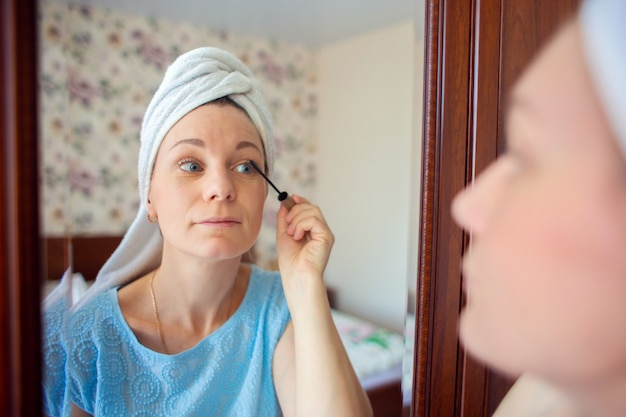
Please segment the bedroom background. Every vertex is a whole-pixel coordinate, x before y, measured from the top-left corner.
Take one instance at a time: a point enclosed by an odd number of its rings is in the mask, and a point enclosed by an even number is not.
[[[146,106],[170,61],[182,52],[198,46],[215,45],[237,54],[260,79],[271,107],[276,127],[277,159],[273,179],[283,189],[308,197],[321,206],[337,238],[327,270],[326,283],[335,290],[338,308],[403,333],[407,304],[407,282],[415,283],[419,204],[417,200],[421,157],[421,121],[414,118],[421,113],[421,97],[415,98],[422,65],[423,28],[417,28],[413,16],[406,15],[384,26],[324,42],[299,42],[231,31],[163,17],[146,16],[121,9],[74,5],[58,0],[40,0],[40,62],[41,212],[43,233],[48,237],[122,235],[134,217],[138,203],[136,188],[136,162],[140,124]],[[274,256],[274,218],[278,203],[271,191],[266,205],[265,224],[256,247],[259,264],[271,266]]]

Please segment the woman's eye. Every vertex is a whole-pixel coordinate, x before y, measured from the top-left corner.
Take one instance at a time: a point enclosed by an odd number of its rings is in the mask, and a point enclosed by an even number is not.
[[[189,161],[183,161],[179,163],[179,167],[184,171],[192,173],[199,172],[202,170],[201,166],[197,162]]]
[[[246,174],[253,174],[256,172],[252,166],[251,164],[246,162],[238,165],[235,167],[235,171],[239,173]]]

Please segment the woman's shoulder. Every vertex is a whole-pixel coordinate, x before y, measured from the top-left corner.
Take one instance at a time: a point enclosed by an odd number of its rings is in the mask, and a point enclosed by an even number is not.
[[[72,333],[80,330],[85,332],[102,324],[104,319],[116,317],[116,302],[117,288],[112,288],[89,298],[89,300],[74,307],[69,310],[67,321],[69,329]]]
[[[87,300],[79,300],[71,309],[72,313],[83,311],[105,308],[109,308],[114,302],[117,296],[118,287],[115,287],[100,291],[96,294],[89,294],[90,296],[85,298]]]
[[[256,311],[264,306],[271,309],[274,313],[282,314],[283,310],[288,310],[286,301],[282,285],[281,277],[279,271],[267,270],[262,269],[258,266],[252,265],[250,277],[249,285],[244,302],[248,307],[253,307]]]
[[[254,264],[250,264],[251,272],[251,276],[263,279],[273,280],[280,279],[280,272],[277,270],[264,269],[259,266]]]
[[[254,265],[251,266],[250,282],[251,292],[257,294],[261,293],[265,296],[272,295],[280,297],[284,297],[280,272],[273,270],[266,270]]]
[[[283,290],[280,273],[276,271],[262,269],[256,266],[252,266],[252,271],[250,277],[250,282],[242,307],[239,311],[238,317],[243,318],[248,318],[244,322],[260,322],[264,324],[258,328],[264,328],[268,331],[267,336],[274,344],[282,334],[286,325],[290,319],[290,314],[285,296]]]

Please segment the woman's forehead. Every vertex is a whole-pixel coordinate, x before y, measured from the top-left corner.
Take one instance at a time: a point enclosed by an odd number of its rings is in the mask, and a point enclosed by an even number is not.
[[[248,146],[252,146],[262,150],[262,142],[259,134],[255,126],[245,112],[235,106],[227,104],[213,104],[209,103],[193,110],[181,118],[164,137],[162,146],[171,147],[178,144],[193,145],[201,147],[216,144],[229,144],[238,149]]]
[[[580,28],[576,21],[572,21],[564,27],[544,49],[521,76],[511,91],[510,100],[507,104],[507,120],[509,124],[512,118],[517,127],[522,123],[531,129],[531,136],[538,134],[545,135],[544,139],[551,143],[565,142],[571,145],[575,139],[587,140],[606,130],[606,120],[602,115],[602,109],[595,94],[587,69],[583,54],[580,36]]]

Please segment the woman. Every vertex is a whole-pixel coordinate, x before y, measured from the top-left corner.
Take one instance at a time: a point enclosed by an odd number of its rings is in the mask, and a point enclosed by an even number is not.
[[[584,3],[579,15],[567,24],[547,46],[523,75],[512,92],[506,122],[507,150],[469,187],[460,194],[453,203],[453,214],[457,222],[472,234],[472,244],[463,261],[464,287],[469,299],[460,320],[460,336],[467,349],[479,359],[512,376],[524,375],[497,411],[502,416],[551,415],[626,416],[626,193],[626,32],[623,22],[626,17],[626,1],[598,0]]]
[[[139,171],[141,209],[122,242],[100,272],[94,285],[66,316],[66,331],[62,344],[67,353],[64,379],[67,389],[60,395],[72,415],[110,415],[321,416],[371,416],[370,404],[352,368],[332,319],[322,278],[334,239],[319,209],[300,196],[293,196],[296,204],[290,211],[282,206],[277,215],[277,251],[280,273],[267,272],[241,260],[253,245],[259,233],[268,186],[251,161],[269,173],[273,163],[273,143],[271,121],[258,85],[247,68],[233,56],[216,48],[200,48],[182,55],[169,67],[146,112],[142,126]],[[63,310],[62,295],[52,294],[50,311]]]

